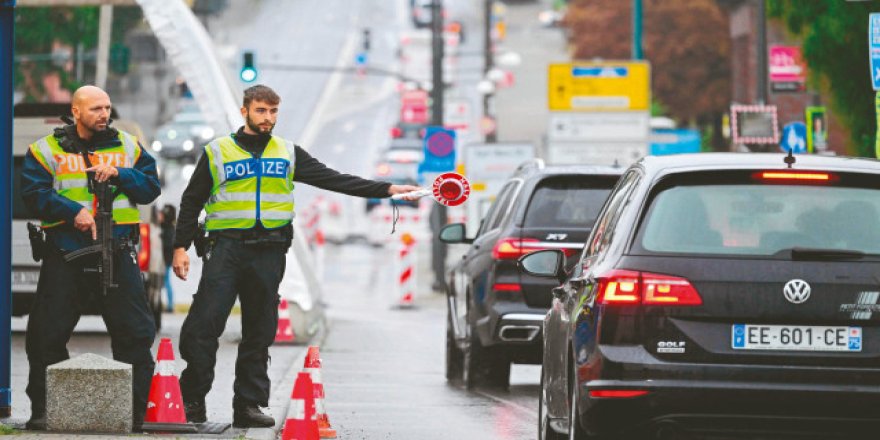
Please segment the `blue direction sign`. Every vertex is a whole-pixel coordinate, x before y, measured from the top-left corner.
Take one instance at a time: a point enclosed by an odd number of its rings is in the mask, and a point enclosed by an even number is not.
[[[426,128],[424,143],[424,159],[419,168],[419,172],[440,172],[453,171],[455,168],[455,161],[456,157],[455,152],[456,135],[455,130],[448,129],[436,126],[430,126]]]
[[[791,151],[795,154],[802,154],[807,152],[806,131],[806,125],[802,122],[793,122],[784,126],[780,142],[780,147],[783,152],[787,152]]]
[[[880,13],[872,13],[869,17],[869,51],[871,74],[872,82],[874,90],[880,90]]]
[[[587,67],[582,67],[576,66],[572,68],[572,77],[581,78],[589,77],[596,78],[624,78],[628,76],[628,68],[624,66]]]

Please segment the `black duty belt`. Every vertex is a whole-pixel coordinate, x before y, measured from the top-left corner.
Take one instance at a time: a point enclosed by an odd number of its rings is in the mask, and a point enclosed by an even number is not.
[[[240,230],[229,229],[229,230],[214,231],[210,233],[213,236],[233,239],[248,242],[275,242],[282,243],[290,240],[290,233],[285,229],[279,230],[256,230],[254,229]]]

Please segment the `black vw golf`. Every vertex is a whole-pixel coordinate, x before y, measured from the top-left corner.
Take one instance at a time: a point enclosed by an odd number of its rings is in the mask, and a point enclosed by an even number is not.
[[[544,322],[544,350],[539,435],[541,439],[681,438],[691,433],[741,432],[769,439],[802,434],[817,438],[880,439],[880,162],[864,159],[798,156],[793,164],[786,164],[782,154],[719,154],[646,157],[626,171],[606,202],[572,274],[566,273],[563,253],[551,249],[520,258],[521,269],[532,275],[555,277],[563,284],[554,290],[554,302]]]

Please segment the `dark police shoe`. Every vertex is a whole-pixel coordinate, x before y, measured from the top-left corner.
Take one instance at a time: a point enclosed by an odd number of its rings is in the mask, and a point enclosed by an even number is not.
[[[47,423],[45,414],[35,414],[26,422],[25,426],[26,430],[39,431],[45,431],[47,428]]]
[[[261,409],[256,405],[249,405],[245,406],[234,406],[233,422],[233,426],[238,428],[259,427],[272,427],[276,424],[274,418],[263,413]]]
[[[205,423],[207,420],[206,413],[206,409],[204,401],[200,401],[198,402],[184,402],[184,409],[186,417],[188,422],[193,423]]]

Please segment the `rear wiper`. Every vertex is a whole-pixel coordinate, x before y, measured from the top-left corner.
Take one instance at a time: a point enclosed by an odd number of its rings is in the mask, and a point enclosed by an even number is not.
[[[839,249],[809,248],[805,248],[795,247],[790,250],[792,260],[811,260],[816,261],[849,260],[861,259],[867,256],[872,256],[876,254],[868,254],[862,251]]]

